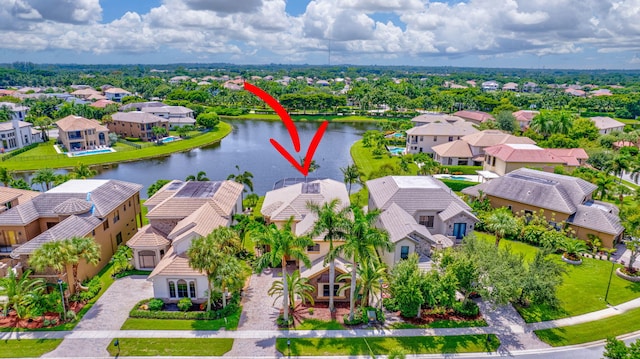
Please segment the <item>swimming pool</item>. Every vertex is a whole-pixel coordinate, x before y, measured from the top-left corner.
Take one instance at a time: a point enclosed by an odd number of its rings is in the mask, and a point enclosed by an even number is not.
[[[443,176],[442,178],[454,180],[462,180],[469,181],[469,178],[462,176]]]
[[[172,136],[168,136],[170,137],[166,137],[161,140],[162,143],[167,143],[179,140],[181,139],[178,137]]]
[[[405,148],[401,147],[388,147],[389,152],[392,154],[396,155],[400,155],[404,154]]]
[[[401,133],[394,133],[393,136],[397,138],[400,138],[405,136]]]
[[[83,151],[69,152],[67,153],[68,157],[74,157],[91,155],[98,154],[114,152],[116,151],[111,148],[103,148],[105,149],[101,149],[87,150]]]

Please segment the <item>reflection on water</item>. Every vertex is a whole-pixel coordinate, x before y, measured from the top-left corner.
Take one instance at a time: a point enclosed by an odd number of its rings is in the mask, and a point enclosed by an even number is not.
[[[222,142],[198,149],[159,158],[95,167],[100,173],[94,178],[103,179],[118,179],[143,184],[142,197],[146,199],[146,188],[159,179],[183,179],[187,176],[204,170],[211,180],[226,179],[229,174],[237,172],[235,166],[239,164],[241,171],[251,171],[254,175],[254,191],[261,195],[272,189],[273,183],[284,177],[299,177],[300,173],[293,168],[270,144],[269,139],[273,138],[285,147],[290,153],[295,154],[289,135],[284,125],[278,121],[260,121],[232,120],[233,130]],[[349,150],[353,142],[359,139],[364,131],[374,128],[373,124],[357,123],[353,124],[341,123],[333,123],[328,126],[325,134],[316,151],[314,158],[320,167],[311,177],[327,177],[342,181],[342,174],[339,168],[348,165],[351,161]],[[313,122],[296,123],[301,143],[301,153],[295,157],[303,157],[312,138],[320,124]],[[57,173],[65,173],[63,169]]]

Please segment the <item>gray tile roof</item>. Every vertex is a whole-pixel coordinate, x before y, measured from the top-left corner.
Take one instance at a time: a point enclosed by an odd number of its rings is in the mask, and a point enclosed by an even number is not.
[[[148,113],[140,111],[133,111],[129,112],[117,112],[112,115],[112,119],[115,121],[129,122],[134,123],[145,124],[163,122],[168,122],[168,120],[164,118]]]
[[[415,233],[434,244],[435,242],[431,234],[424,225],[418,224],[413,217],[397,205],[394,202],[388,209],[381,213],[376,224],[377,227],[385,229],[389,234],[389,238],[392,243],[396,243],[402,239],[407,238],[417,243],[418,242],[415,238]]]
[[[569,217],[567,222],[573,225],[601,232],[617,235],[623,232],[624,228],[620,222],[619,217],[602,209],[598,205],[597,207],[582,205],[578,205],[575,214]]]
[[[463,193],[471,194],[475,188],[482,186],[485,194],[563,213],[571,214],[575,212],[578,205],[584,202],[585,198],[590,196],[597,187],[593,184],[578,178],[574,177],[521,168],[506,175],[492,180],[485,184],[479,185],[466,189]]]
[[[470,207],[446,186],[440,181],[430,176],[387,176],[366,182],[370,198],[374,205],[372,209],[378,209],[385,210],[395,203],[412,216],[415,216],[416,211],[423,210],[442,211],[448,208],[452,202],[456,202],[463,209],[470,210]]]
[[[16,206],[0,214],[0,225],[25,225],[41,217],[59,217],[55,210],[61,203],[71,199],[84,200],[92,203],[91,215],[102,218],[114,210],[130,197],[141,190],[142,185],[118,180],[70,180],[51,190],[44,193],[27,203]]]
[[[49,242],[62,240],[76,236],[89,236],[93,230],[102,223],[101,219],[89,215],[81,216],[72,215],[68,217],[61,222],[22,245],[12,251],[11,257],[17,258],[21,255],[28,255],[42,246],[42,244]]]
[[[466,215],[471,218],[477,219],[471,212],[468,208],[461,207],[457,201],[452,201],[448,207],[443,211],[438,214],[442,221],[445,222],[457,215],[461,213]]]

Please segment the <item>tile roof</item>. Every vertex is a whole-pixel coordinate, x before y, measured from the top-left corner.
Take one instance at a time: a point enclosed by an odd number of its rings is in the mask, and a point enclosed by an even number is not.
[[[4,122],[0,122],[0,131],[13,131],[14,129],[12,121],[8,121]],[[28,127],[32,127],[33,126],[31,123],[23,121],[18,121],[18,124],[20,128]]]
[[[167,119],[148,113],[140,111],[133,111],[129,112],[117,112],[111,115],[114,121],[119,121],[126,122],[143,124],[163,122],[167,123],[168,121]]]
[[[76,236],[84,237],[87,236],[91,236],[92,231],[103,222],[101,219],[87,215],[81,216],[71,215],[51,228],[13,250],[11,254],[12,258],[17,258],[21,255],[28,255],[42,246],[42,244],[49,242],[62,240]]]
[[[601,232],[617,235],[623,232],[624,228],[621,223],[620,219],[617,215],[608,212],[597,206],[589,206],[581,204],[577,206],[577,209],[574,215],[570,216],[567,222],[573,225]]]
[[[463,119],[457,116],[452,116],[447,114],[437,113],[429,113],[425,114],[422,114],[418,116],[413,118],[411,121],[415,123],[422,123],[443,122],[456,122]]]
[[[167,236],[168,239],[175,241],[185,234],[196,233],[198,236],[205,237],[211,233],[216,228],[229,225],[232,219],[228,216],[224,217],[217,213],[215,209],[210,204],[206,203],[199,208],[178,223]]]
[[[466,215],[471,218],[477,219],[471,212],[468,208],[463,207],[457,202],[451,202],[449,206],[443,211],[437,214],[443,222],[445,222],[461,213]]]
[[[496,120],[491,114],[481,111],[469,110],[462,110],[454,113],[453,115],[459,117],[463,119],[472,121],[477,123],[481,123],[490,120]]]
[[[114,93],[112,94],[121,93],[130,94],[132,93],[128,91],[121,88],[114,87],[104,90],[104,93]]]
[[[9,187],[5,187],[1,186],[0,189],[0,204],[9,202],[17,198],[19,204],[25,203],[40,195],[41,192],[27,190],[17,189]]]
[[[465,209],[470,210],[469,206],[446,186],[440,181],[430,176],[387,176],[380,178],[367,181],[366,184],[369,191],[370,200],[374,206],[372,209],[378,209],[385,210],[395,203],[411,215],[415,216],[416,211],[423,210],[443,211],[450,206],[451,202],[457,202],[459,206]]]
[[[546,150],[555,156],[559,157],[566,161],[567,164],[573,166],[577,166],[581,164],[580,160],[585,160],[589,158],[589,157],[585,150],[581,148],[561,149],[563,148],[550,148]]]
[[[485,148],[485,153],[500,159],[506,162],[544,163],[551,163],[566,164],[565,160],[554,155],[545,149],[544,149],[532,144],[503,144]]]
[[[143,227],[139,229],[137,233],[126,243],[128,247],[133,248],[163,248],[169,245],[170,241],[159,231],[148,224]]]
[[[601,130],[608,129],[623,127],[625,126],[625,124],[614,119],[609,117],[590,117],[591,121],[593,121],[596,127]]]
[[[54,212],[57,206],[70,199],[84,200],[92,203],[91,216],[102,218],[114,210],[129,198],[140,191],[143,185],[117,180],[70,180],[34,198],[28,202],[14,207],[0,214],[0,225],[25,225],[41,217],[58,217],[59,213]]]
[[[112,104],[116,104],[116,102],[110,100],[104,99],[98,99],[98,100],[91,104],[90,105],[90,106],[98,108],[104,108],[109,105]],[[95,98],[96,97],[91,97],[91,99]]]
[[[539,111],[531,110],[521,110],[517,111],[512,113],[512,114],[518,122],[524,122],[529,123],[534,117],[540,113]]]
[[[457,122],[452,124],[447,122],[442,122],[438,121],[415,127],[412,128],[406,131],[407,135],[440,136],[462,136],[472,134],[478,132],[478,130],[474,128],[472,124],[463,120]]]
[[[298,183],[270,191],[266,194],[261,211],[262,215],[269,218],[272,221],[285,221],[293,216],[295,221],[301,221],[310,211],[307,207],[307,202],[313,202],[317,204],[321,204],[329,202],[335,198],[339,199],[342,206],[349,206],[349,197],[344,183],[329,179],[324,179],[303,183]]]
[[[203,276],[203,273],[190,267],[188,258],[185,253],[180,254],[176,254],[173,247],[170,247],[165,255],[156,266],[147,279],[150,279],[159,275],[166,276]]]
[[[315,260],[311,263],[311,267],[307,267],[303,265],[300,270],[300,275],[304,278],[310,278],[314,277],[323,272],[329,270],[328,264],[325,264],[324,261],[325,257],[324,256]],[[344,259],[340,257],[336,257],[334,262],[335,266],[336,272],[346,273],[350,273],[349,262]]]
[[[527,137],[520,137],[511,135],[498,130],[484,130],[476,133],[467,135],[461,138],[472,146],[477,147],[486,147],[508,143],[535,144],[536,142]]]
[[[108,129],[97,121],[92,119],[88,119],[80,116],[70,115],[55,122],[56,126],[61,130],[66,132],[71,131],[78,131],[90,129],[94,129],[97,131],[108,131]]]
[[[433,239],[432,235],[426,227],[417,223],[414,217],[409,214],[399,206],[393,202],[385,211],[380,214],[376,226],[384,229],[388,232],[390,241],[394,244],[403,239],[407,238],[417,243],[419,242],[415,237],[416,234],[425,239],[435,243]]]
[[[593,184],[579,178],[540,171],[524,168],[520,168],[501,177],[493,179],[488,182],[465,189],[462,193],[471,194],[481,188],[486,195],[517,202],[568,214],[574,213],[579,205],[585,201],[597,187]]]
[[[441,157],[464,157],[468,158],[472,157],[472,153],[468,143],[462,140],[457,140],[455,141],[449,142],[432,147],[432,150]]]

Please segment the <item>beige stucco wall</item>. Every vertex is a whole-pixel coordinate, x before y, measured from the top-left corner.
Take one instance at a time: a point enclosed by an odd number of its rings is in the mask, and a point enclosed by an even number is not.
[[[203,302],[207,300],[206,293],[208,289],[208,283],[205,275],[197,276],[168,276],[158,275],[151,279],[153,284],[154,298],[159,298],[169,302],[177,302],[180,298],[169,298],[169,280],[176,280],[183,279],[187,281],[192,280],[196,281],[196,298],[192,298],[193,301],[198,302]]]
[[[381,257],[382,261],[386,264],[388,268],[393,268],[393,266],[401,260],[401,246],[409,246],[409,254],[415,253],[416,249],[415,242],[406,238],[405,238],[395,243],[393,251],[389,252],[385,251],[381,251]]]

